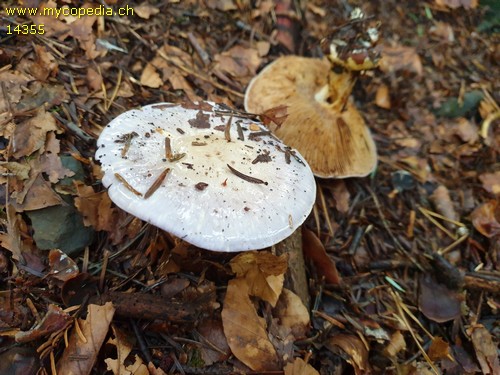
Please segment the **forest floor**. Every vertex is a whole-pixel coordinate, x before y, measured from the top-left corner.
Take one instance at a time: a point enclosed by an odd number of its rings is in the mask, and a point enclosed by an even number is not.
[[[500,296],[500,66],[499,8],[495,1],[433,0],[427,2],[306,0],[296,9],[273,0],[219,0],[77,1],[6,0],[0,12],[0,190],[4,209],[0,219],[0,374],[105,374],[221,374],[228,373],[267,374],[499,374]],[[245,87],[262,68],[285,53],[322,58],[320,43],[337,26],[344,24],[356,5],[380,23],[380,67],[360,75],[353,90],[353,100],[372,132],[378,151],[378,167],[367,178],[318,179],[318,199],[312,214],[305,222],[301,233],[307,279],[306,296],[288,290],[287,256],[277,256],[275,248],[245,253],[219,253],[197,248],[130,215],[113,205],[101,183],[102,173],[94,157],[98,135],[113,118],[130,109],[153,103],[209,100],[242,110]],[[99,17],[88,13],[79,17],[12,13],[14,8],[41,7],[56,9],[63,6],[129,12]]]

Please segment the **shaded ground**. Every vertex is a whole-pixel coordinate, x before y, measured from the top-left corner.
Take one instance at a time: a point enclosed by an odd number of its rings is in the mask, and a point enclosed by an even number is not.
[[[0,262],[1,283],[0,312],[0,373],[36,373],[40,362],[46,372],[66,373],[72,364],[99,374],[109,371],[147,373],[144,364],[150,363],[149,373],[221,373],[244,372],[300,374],[405,373],[498,374],[500,251],[499,74],[500,46],[493,13],[473,2],[436,1],[427,3],[307,1],[302,12],[278,11],[270,1],[207,0],[197,1],[119,2],[112,7],[130,5],[136,14],[122,17],[19,17],[0,12],[0,134],[3,205]],[[354,97],[376,140],[380,165],[369,178],[319,182],[318,204],[302,232],[310,300],[308,307],[285,291],[274,309],[287,260],[263,251],[246,257],[199,250],[115,208],[100,184],[101,172],[94,160],[95,141],[104,125],[127,109],[155,102],[209,99],[242,109],[244,89],[258,70],[288,50],[276,40],[287,41],[286,30],[278,32],[275,21],[303,26],[293,40],[298,54],[320,57],[319,41],[345,20],[355,4],[382,22],[381,69],[364,74],[355,85]],[[44,25],[45,34],[23,35],[18,24]],[[25,6],[40,6],[39,1],[24,1]]]

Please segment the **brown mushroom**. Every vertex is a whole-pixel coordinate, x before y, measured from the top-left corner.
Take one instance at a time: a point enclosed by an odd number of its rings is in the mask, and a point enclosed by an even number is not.
[[[337,34],[322,43],[328,58],[321,59],[292,56],[281,57],[265,68],[250,83],[245,94],[245,107],[248,112],[262,113],[274,107],[286,104],[288,116],[282,125],[271,129],[283,141],[300,152],[308,162],[315,176],[326,178],[364,177],[373,171],[377,163],[376,147],[369,130],[350,97],[352,88],[360,70],[376,67],[376,60],[372,48],[378,38],[375,27],[365,27],[364,37],[356,30],[366,24],[360,19],[356,18],[338,30]],[[340,35],[344,40],[336,39]],[[354,17],[365,17],[357,14]]]

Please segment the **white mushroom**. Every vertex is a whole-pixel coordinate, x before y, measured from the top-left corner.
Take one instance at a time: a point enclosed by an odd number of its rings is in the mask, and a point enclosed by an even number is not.
[[[96,158],[101,162],[104,175],[102,182],[108,189],[111,200],[124,210],[199,247],[219,251],[241,251],[268,247],[287,237],[308,217],[315,199],[315,181],[310,168],[299,153],[286,146],[257,121],[240,116],[236,113],[214,103],[182,104],[161,103],[126,112],[114,119],[102,132],[98,140]]]

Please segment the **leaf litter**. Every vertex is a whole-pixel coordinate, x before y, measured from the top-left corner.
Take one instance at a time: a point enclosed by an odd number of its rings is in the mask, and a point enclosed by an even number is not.
[[[0,326],[2,330],[1,372],[50,373],[233,373],[282,371],[287,374],[372,373],[498,373],[500,260],[499,145],[498,74],[498,35],[483,27],[490,9],[477,1],[386,2],[382,8],[372,3],[361,3],[364,12],[382,22],[380,69],[359,76],[352,92],[380,150],[377,171],[367,178],[336,181],[318,180],[318,203],[302,231],[302,238],[289,244],[303,249],[310,305],[294,288],[295,259],[276,255],[273,250],[232,255],[202,251],[115,208],[100,184],[101,172],[93,158],[97,136],[110,120],[128,109],[155,102],[192,103],[204,98],[241,110],[245,88],[256,73],[279,56],[294,50],[301,55],[321,58],[320,41],[347,20],[349,11],[341,2],[304,1],[298,10],[292,2],[181,1],[131,3],[136,14],[124,17],[6,16],[6,7],[20,5],[8,0],[0,12],[0,171],[0,189],[4,211],[0,233]],[[92,231],[92,240],[70,255],[57,246],[43,247],[42,240],[61,236],[51,229],[68,229],[73,243],[82,231]],[[61,6],[105,7],[99,2],[23,1],[24,6],[56,7]],[[285,105],[259,115],[266,124],[282,124],[288,115]],[[17,24],[44,25],[45,35],[18,35],[7,32]],[[52,216],[61,207],[72,208],[73,228]],[[120,2],[106,0],[106,6],[116,9]],[[198,118],[192,126],[205,126],[204,118]],[[41,226],[34,215],[41,215],[47,225]]]

